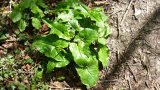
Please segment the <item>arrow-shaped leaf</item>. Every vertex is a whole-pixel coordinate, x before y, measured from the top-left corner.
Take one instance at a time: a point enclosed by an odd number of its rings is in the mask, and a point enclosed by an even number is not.
[[[88,58],[92,60],[89,61],[91,61],[89,65],[84,67],[76,67],[76,69],[78,73],[78,75],[79,75],[81,80],[83,84],[87,86],[87,88],[89,88],[95,86],[98,79],[98,64],[97,60],[96,60],[92,58]]]

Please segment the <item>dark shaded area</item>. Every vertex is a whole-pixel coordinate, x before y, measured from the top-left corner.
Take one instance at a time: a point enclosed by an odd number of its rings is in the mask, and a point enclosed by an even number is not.
[[[86,86],[81,83],[80,81],[80,77],[79,77],[77,72],[73,63],[71,63],[65,67],[61,68],[55,68],[53,72],[51,73],[44,73],[43,80],[44,78],[44,81],[48,83],[54,81],[52,82],[57,81],[62,82],[60,83],[64,86],[63,87],[76,89],[77,88],[81,88],[83,90],[87,90]]]

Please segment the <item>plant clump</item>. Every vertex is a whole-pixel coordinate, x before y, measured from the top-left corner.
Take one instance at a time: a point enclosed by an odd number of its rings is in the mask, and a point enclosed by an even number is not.
[[[45,4],[43,0],[23,0],[18,4],[14,4],[14,8],[11,14],[10,15],[11,20],[12,18],[13,23],[15,23],[19,29],[19,30],[22,34],[28,27],[33,27],[33,32],[35,32],[43,28],[45,24],[48,30],[50,30],[48,34],[35,34],[33,38],[33,42],[31,46],[32,50],[37,50],[41,53],[44,54],[47,64],[46,69],[43,69],[45,73],[50,73],[56,68],[60,68],[65,67],[71,63],[71,62],[75,65],[73,65],[77,72],[80,77],[81,82],[88,88],[95,86],[98,79],[99,66],[100,64],[98,63],[101,63],[104,68],[107,66],[108,62],[109,52],[106,43],[107,36],[110,34],[110,30],[106,21],[108,19],[107,18],[102,8],[95,8],[91,9],[89,8],[78,0],[64,0],[56,5],[56,7],[52,8]],[[42,75],[42,71],[38,72],[41,76]]]

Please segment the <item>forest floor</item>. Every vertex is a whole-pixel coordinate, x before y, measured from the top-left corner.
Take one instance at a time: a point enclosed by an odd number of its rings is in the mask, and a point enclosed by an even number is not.
[[[109,63],[107,68],[100,71],[99,76],[99,80],[96,87],[95,87],[90,90],[160,90],[160,0],[95,0],[94,3],[90,3],[84,0],[89,7],[103,6],[106,11],[106,13],[109,17],[109,23],[112,33],[107,41],[110,52],[110,56]],[[64,70],[64,72],[69,76],[67,81],[51,81],[49,84],[50,89],[57,90],[70,90],[77,89],[81,90],[83,86],[77,81],[77,77],[73,77],[68,75],[72,69]],[[0,42],[0,56],[7,53],[5,50],[16,48],[20,50],[25,52],[24,47],[19,44],[20,43],[15,42],[15,38],[14,34],[10,34],[12,35],[8,35],[7,40]],[[33,82],[30,82],[32,76],[32,71],[37,67],[39,63],[34,64],[26,64],[22,65],[20,71],[18,68],[17,72],[22,72],[15,75],[23,76],[20,78],[26,80],[21,80],[25,85],[29,85]],[[20,53],[22,54],[17,54],[16,58],[21,58],[29,60],[30,56],[24,53]],[[55,76],[63,73],[63,70],[59,72],[56,72]],[[5,19],[0,23],[9,23]],[[14,54],[11,51],[10,54]],[[19,62],[24,62],[22,61],[16,61]],[[12,31],[8,33],[12,33]],[[2,36],[0,40],[1,41]]]
[[[110,17],[110,26],[112,31],[112,35],[109,37],[108,42],[108,46],[110,49],[110,61],[109,66],[105,71],[104,70],[102,74],[103,76],[105,72],[105,78],[102,79],[97,87],[97,90],[107,90],[105,89],[114,90],[118,90],[122,89],[127,90],[159,90],[160,88],[160,26],[160,1],[158,0],[117,0],[117,2],[113,1],[111,1],[111,10],[107,13]]]

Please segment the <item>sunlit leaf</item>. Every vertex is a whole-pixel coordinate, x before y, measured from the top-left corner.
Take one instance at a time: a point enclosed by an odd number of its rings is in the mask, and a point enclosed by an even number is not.
[[[39,19],[34,17],[32,17],[32,24],[34,28],[39,29],[41,28],[41,23]]]
[[[18,26],[19,29],[22,33],[24,31],[27,25],[25,21],[21,19]]]
[[[109,56],[109,52],[107,47],[102,45],[101,46],[100,44],[98,53],[99,61],[101,61],[102,64],[104,68],[108,65]]]
[[[88,46],[89,45],[97,39],[98,35],[97,31],[90,29],[87,28],[83,30],[79,32],[79,33],[76,38],[79,38],[86,43],[84,44]]]
[[[63,20],[61,21],[65,22],[69,21],[73,19],[73,12],[71,10],[69,13],[65,12],[61,13],[59,13],[57,18]]]
[[[77,20],[70,20],[69,23],[74,30],[77,31],[81,31],[81,29],[79,24]]]
[[[87,88],[89,88],[95,86],[97,82],[98,78],[98,64],[97,60],[93,59],[94,58],[88,58],[92,60],[88,60],[90,61],[89,65],[87,65],[84,67],[76,67],[76,69],[78,73],[78,75],[79,75],[81,80],[83,84],[87,86]]]
[[[78,47],[76,43],[70,43],[69,48],[74,58],[75,63],[79,66],[82,67],[87,65],[89,61],[90,62],[89,60],[88,62],[88,57],[83,53],[80,47]]]
[[[104,38],[98,38],[98,43],[103,44],[101,45],[106,45],[107,43],[106,39]]]
[[[59,48],[67,48],[68,46],[68,42],[64,40],[59,39],[58,41],[57,39],[57,41],[53,43],[53,45]]]
[[[68,47],[68,42],[64,40],[59,38],[55,35],[51,35],[53,34],[49,35],[45,37],[39,37],[32,45],[33,47],[40,51],[40,52],[45,54],[45,56],[52,58],[58,61],[62,61],[60,57],[59,58],[60,54],[60,48],[62,50],[64,48]]]
[[[44,41],[38,40],[36,41],[31,45],[34,47],[39,51],[41,51],[39,52],[46,54],[44,55],[51,58],[55,58],[56,54],[57,56],[60,51],[58,51],[55,47],[55,46],[49,44]]]
[[[50,34],[55,34],[59,36],[59,38],[66,39],[64,40],[69,40],[74,36],[70,35],[70,34],[67,29],[67,28],[64,24],[58,23],[57,22],[53,23],[51,21],[47,20],[43,20],[44,23],[48,25],[48,27],[52,28],[51,29]]]
[[[90,54],[90,51],[88,51],[88,48],[84,48],[80,46],[79,46],[75,43],[70,43],[69,48],[71,52],[73,57],[76,64],[80,67],[88,66],[90,63],[92,59],[90,59],[88,58],[92,55],[88,55]],[[87,50],[84,50],[85,49]],[[89,52],[86,52],[87,51]]]

